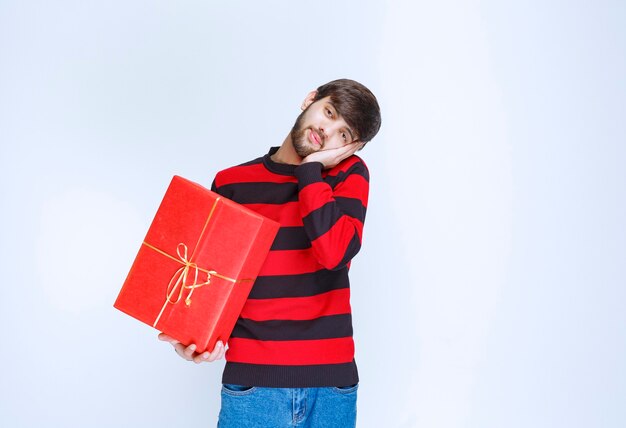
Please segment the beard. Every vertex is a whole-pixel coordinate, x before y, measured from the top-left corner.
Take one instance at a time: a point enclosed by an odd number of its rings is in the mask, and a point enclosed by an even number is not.
[[[317,150],[309,145],[307,139],[307,132],[309,128],[304,126],[304,116],[309,107],[306,108],[297,118],[293,127],[290,133],[291,141],[294,149],[298,155],[303,158],[317,151]]]

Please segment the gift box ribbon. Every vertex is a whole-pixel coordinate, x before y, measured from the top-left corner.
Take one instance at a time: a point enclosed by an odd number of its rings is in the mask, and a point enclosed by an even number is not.
[[[252,281],[252,279],[234,279],[220,274],[214,270],[205,269],[198,266],[192,261],[197,247],[201,240],[210,221],[214,211],[221,197],[217,197],[210,211],[206,221],[192,252],[190,257],[188,257],[188,246],[181,242],[177,246],[177,257],[170,254],[156,247],[145,241],[142,244],[155,251],[183,265],[174,273],[169,282],[166,291],[166,299],[160,311],[153,324],[155,328],[168,304],[176,304],[181,301],[186,290],[188,290],[188,293],[184,300],[187,307],[191,305],[191,297],[195,289],[210,284],[212,275],[233,283],[248,281]],[[202,282],[197,282],[200,272],[206,273],[207,277],[206,281]],[[190,270],[193,271],[193,282],[188,285],[188,281],[190,274]],[[175,299],[172,298],[177,294]]]

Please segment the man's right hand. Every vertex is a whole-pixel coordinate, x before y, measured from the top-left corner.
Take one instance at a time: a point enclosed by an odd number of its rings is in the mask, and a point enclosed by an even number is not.
[[[196,353],[196,344],[190,344],[189,346],[185,346],[175,339],[161,332],[158,336],[159,340],[166,341],[172,344],[177,354],[182,358],[188,361],[193,361],[198,364],[202,362],[211,362],[220,359],[224,356],[225,350],[224,344],[220,341],[217,342],[213,351],[209,353],[210,352]]]
[[[337,148],[319,150],[310,154],[302,159],[301,163],[315,162],[319,162],[323,164],[323,169],[331,168],[339,164],[343,160],[356,153],[359,149],[363,147],[364,143],[356,141]]]

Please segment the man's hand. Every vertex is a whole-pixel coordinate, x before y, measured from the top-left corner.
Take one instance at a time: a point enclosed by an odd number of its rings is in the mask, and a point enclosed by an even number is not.
[[[324,165],[324,169],[332,168],[345,159],[352,155],[363,146],[363,142],[353,142],[342,147],[331,149],[317,151],[307,156],[302,160],[301,164],[312,162],[320,162]]]
[[[202,362],[212,362],[220,359],[224,356],[225,350],[224,344],[220,341],[217,342],[213,352],[195,353],[196,345],[192,344],[186,347],[175,339],[161,332],[158,336],[159,340],[166,341],[172,345],[179,356],[188,361],[193,361],[198,364]]]

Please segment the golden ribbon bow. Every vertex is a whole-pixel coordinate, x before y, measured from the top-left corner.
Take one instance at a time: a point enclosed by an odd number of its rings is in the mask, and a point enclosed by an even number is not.
[[[253,279],[235,279],[224,276],[213,270],[209,270],[198,267],[196,263],[192,262],[195,250],[200,242],[220,198],[219,196],[215,201],[192,253],[188,258],[188,247],[182,242],[177,245],[177,258],[154,246],[144,241],[143,244],[155,251],[181,264],[182,265],[173,275],[168,284],[166,295],[166,299],[153,325],[155,328],[168,304],[177,304],[183,297],[185,290],[189,290],[189,292],[184,300],[187,307],[191,305],[191,297],[195,289],[210,284],[211,277],[214,276],[228,281],[234,283],[246,281],[250,281]],[[207,274],[207,280],[198,284],[199,271]],[[188,284],[189,270],[193,270],[193,282]],[[172,299],[178,290],[178,295],[174,301]]]

